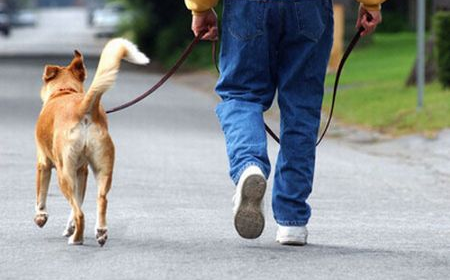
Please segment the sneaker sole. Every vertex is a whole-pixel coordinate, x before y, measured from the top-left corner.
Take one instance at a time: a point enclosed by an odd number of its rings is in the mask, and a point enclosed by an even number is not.
[[[278,240],[276,241],[282,245],[293,246],[303,246],[307,245],[307,242],[306,241],[302,241],[286,240]]]
[[[262,234],[265,224],[264,214],[262,212],[261,203],[265,193],[267,183],[264,177],[260,175],[250,175],[243,184],[241,192],[241,202],[234,218],[235,229],[241,237],[248,239],[253,239],[257,238]]]

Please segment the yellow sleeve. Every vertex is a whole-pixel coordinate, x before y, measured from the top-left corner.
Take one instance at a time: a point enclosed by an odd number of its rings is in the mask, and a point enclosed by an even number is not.
[[[381,9],[381,4],[387,0],[355,0],[362,4],[364,8],[370,11],[376,11]]]
[[[200,14],[211,9],[212,8],[216,6],[219,0],[185,0],[185,3],[188,9],[191,10],[194,15],[196,14]]]

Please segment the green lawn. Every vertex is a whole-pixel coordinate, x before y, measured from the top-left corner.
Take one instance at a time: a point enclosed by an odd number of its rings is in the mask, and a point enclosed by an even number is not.
[[[341,77],[341,88],[338,93],[335,116],[342,122],[395,135],[400,135],[414,133],[433,134],[443,128],[450,127],[450,90],[445,90],[436,82],[427,86],[424,99],[425,107],[420,113],[416,111],[417,91],[415,87],[406,87],[405,82],[412,68],[415,58],[416,41],[414,33],[402,33],[400,34],[377,34],[374,38],[374,42],[370,46],[355,50],[350,57]],[[334,82],[334,75],[327,75],[326,86],[331,87]],[[325,99],[325,108],[330,106],[331,96],[327,95]]]

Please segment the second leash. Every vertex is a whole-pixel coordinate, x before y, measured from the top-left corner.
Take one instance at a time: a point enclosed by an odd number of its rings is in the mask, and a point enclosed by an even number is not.
[[[316,143],[316,148],[321,143],[325,136],[330,126],[333,116],[336,100],[340,77],[346,61],[349,56],[357,44],[361,37],[361,33],[365,30],[361,26],[354,36],[351,41],[347,47],[341,60],[339,64],[334,85],[331,106],[327,121],[324,129]],[[273,138],[273,140],[280,144],[280,139],[272,129],[265,122],[265,129],[268,134]],[[220,75],[220,72],[217,61],[217,56],[216,52],[217,52],[216,42],[213,42],[213,60],[216,70]]]

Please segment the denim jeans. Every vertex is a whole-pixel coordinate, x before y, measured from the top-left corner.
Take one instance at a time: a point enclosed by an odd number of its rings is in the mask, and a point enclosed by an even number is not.
[[[276,93],[280,110],[280,137],[281,143],[275,171],[272,205],[274,217],[278,224],[286,226],[302,226],[307,224],[311,214],[310,207],[306,201],[312,189],[315,161],[315,148],[320,122],[325,74],[333,39],[333,16],[331,0],[224,0],[224,5],[220,67],[221,73],[216,89],[222,100],[215,110],[224,132],[230,165],[230,175],[236,185],[246,167],[253,165],[259,166],[267,178],[270,173],[270,164],[267,152],[267,139],[264,127],[263,112],[270,108]]]

